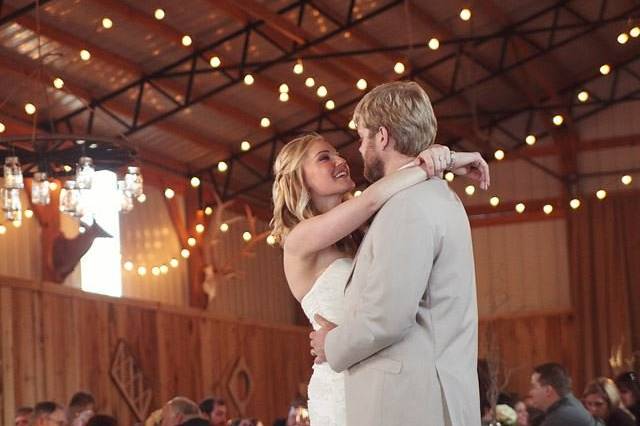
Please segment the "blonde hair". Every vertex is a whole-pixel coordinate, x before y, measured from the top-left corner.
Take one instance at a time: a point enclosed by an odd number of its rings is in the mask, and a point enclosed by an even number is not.
[[[583,398],[593,394],[600,395],[607,403],[609,410],[621,407],[621,398],[617,387],[614,381],[606,377],[600,377],[593,380],[587,385],[583,394]]]
[[[318,133],[311,133],[292,140],[284,146],[277,156],[274,165],[274,181],[272,189],[272,195],[274,207],[273,212],[273,217],[270,223],[272,229],[272,235],[278,244],[283,245],[284,239],[294,226],[305,219],[315,216],[317,213],[313,208],[311,201],[311,196],[304,182],[302,163],[312,142],[322,138]]]
[[[426,92],[416,82],[393,82],[380,85],[376,87],[362,98],[354,110],[353,119],[357,126],[367,129],[371,132],[377,132],[380,127],[385,127],[396,142],[395,150],[405,155],[415,156],[433,144],[437,131],[437,123],[430,100]]]

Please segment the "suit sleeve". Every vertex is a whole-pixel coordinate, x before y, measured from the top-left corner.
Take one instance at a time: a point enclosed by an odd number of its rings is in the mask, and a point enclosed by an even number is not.
[[[427,213],[416,205],[416,201],[401,193],[388,202],[379,213],[376,219],[375,229],[370,229],[373,256],[360,299],[354,304],[356,311],[353,315],[346,315],[343,323],[328,333],[325,342],[326,358],[333,370],[340,372],[367,358],[381,350],[403,339],[414,325],[420,301],[425,291],[435,255],[434,250],[435,233]]]

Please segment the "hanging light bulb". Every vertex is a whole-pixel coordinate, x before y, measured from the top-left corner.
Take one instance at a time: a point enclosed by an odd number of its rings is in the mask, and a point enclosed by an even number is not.
[[[497,207],[499,205],[500,201],[499,197],[495,196],[492,196],[489,201],[491,206],[493,207]]]
[[[213,214],[213,208],[209,206],[205,207],[204,211],[205,215],[209,216]]]
[[[190,185],[194,188],[195,188],[199,187],[201,182],[199,178],[195,176],[193,177],[192,177],[190,181]]]
[[[246,231],[245,231],[242,236],[243,240],[246,242],[250,241],[252,238],[252,234],[250,232]]]
[[[276,242],[276,240],[274,236],[272,235],[268,235],[266,239],[267,244],[272,245],[274,245]]]
[[[33,177],[31,191],[31,200],[33,204],[38,205],[48,205],[50,202],[50,184],[47,178],[47,174],[44,172],[35,172]]]
[[[144,187],[143,182],[143,177],[140,170],[140,167],[136,166],[127,166],[127,172],[124,177],[125,186],[125,190],[129,192],[132,197],[138,197],[142,195]]]
[[[397,62],[394,66],[394,71],[396,74],[400,74],[404,73],[405,69],[405,65],[401,62]]]
[[[209,63],[213,68],[217,68],[221,65],[221,61],[219,57],[217,56],[213,56],[212,58],[211,56]]]
[[[74,180],[67,180],[60,194],[60,212],[73,216],[82,216],[79,208],[80,202],[80,192]]]
[[[0,195],[2,199],[2,208],[4,212],[6,219],[10,221],[22,221],[22,207],[20,197],[20,190],[16,189],[0,188],[1,193]]]
[[[528,145],[534,145],[536,142],[536,138],[533,134],[529,134],[525,139],[525,141],[527,144]]]
[[[299,75],[303,73],[304,69],[303,65],[301,61],[299,61],[294,65],[293,70],[294,73]]]
[[[95,171],[92,158],[90,157],[84,156],[79,159],[76,169],[76,184],[78,189],[91,189],[92,181]]]
[[[197,242],[195,238],[193,237],[189,237],[187,240],[187,244],[191,247],[193,247],[195,246]]]
[[[190,254],[190,251],[187,249],[185,248],[181,250],[181,256],[186,259],[189,258]]]
[[[173,268],[177,268],[179,266],[179,262],[178,259],[174,258],[171,258],[169,262],[169,265]]]
[[[9,156],[5,158],[4,171],[4,188],[11,189],[23,189],[24,185],[23,174],[22,175],[21,165],[17,156]]]
[[[117,183],[120,200],[120,212],[127,213],[133,210],[134,206],[133,196],[126,188],[126,182],[120,179]]]

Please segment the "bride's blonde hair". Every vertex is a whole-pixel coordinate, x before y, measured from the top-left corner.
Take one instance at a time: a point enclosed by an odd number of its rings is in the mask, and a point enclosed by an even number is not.
[[[270,224],[272,228],[272,235],[278,244],[283,245],[284,239],[294,226],[303,220],[313,217],[317,214],[311,203],[311,197],[304,181],[302,163],[312,143],[323,137],[316,133],[311,133],[292,140],[284,146],[277,156],[274,165],[274,181],[272,189],[272,195],[274,207],[273,212],[273,217]]]

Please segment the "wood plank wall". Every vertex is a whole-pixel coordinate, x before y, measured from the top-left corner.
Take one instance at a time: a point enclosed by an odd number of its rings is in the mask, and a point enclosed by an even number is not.
[[[14,408],[21,405],[31,405],[46,398],[66,404],[75,390],[84,389],[96,394],[99,411],[111,413],[120,419],[121,424],[133,425],[135,421],[130,410],[110,379],[109,372],[117,342],[122,338],[130,345],[147,378],[153,394],[152,407],[157,408],[173,396],[182,395],[196,399],[212,394],[221,395],[228,400],[233,415],[238,412],[231,401],[227,380],[233,367],[240,357],[244,358],[252,376],[254,388],[246,414],[260,418],[268,424],[276,417],[284,415],[288,404],[310,377],[312,361],[308,354],[308,329],[304,327],[266,325],[254,322],[232,320],[214,316],[194,309],[164,306],[152,303],[90,295],[74,289],[46,283],[39,284],[0,277],[0,380],[2,384],[0,395],[0,417],[5,425],[11,424]],[[551,360],[562,362],[571,368],[577,346],[572,340],[573,323],[570,311],[559,311],[517,316],[490,317],[480,321],[480,356],[486,356],[487,329],[495,333],[503,366],[513,371],[509,389],[523,394],[527,391],[530,372],[534,365]]]
[[[238,413],[231,399],[227,383],[233,366],[243,357],[253,380],[253,390],[246,414],[271,422],[277,417],[285,415],[288,404],[310,377],[312,361],[308,352],[308,330],[302,327],[266,325],[256,322],[236,321],[206,314],[194,309],[169,307],[152,303],[90,295],[74,289],[46,283],[38,284],[3,278],[0,282],[0,357],[2,390],[0,394],[0,424],[12,425],[14,410],[17,406],[33,404],[40,400],[51,399],[66,404],[74,392],[81,389],[89,390],[96,396],[99,411],[114,414],[124,426],[136,423],[132,413],[112,382],[109,372],[118,339],[123,339],[131,346],[153,392],[152,408],[158,408],[171,397],[181,395],[197,400],[212,394],[226,397],[232,414]]]

